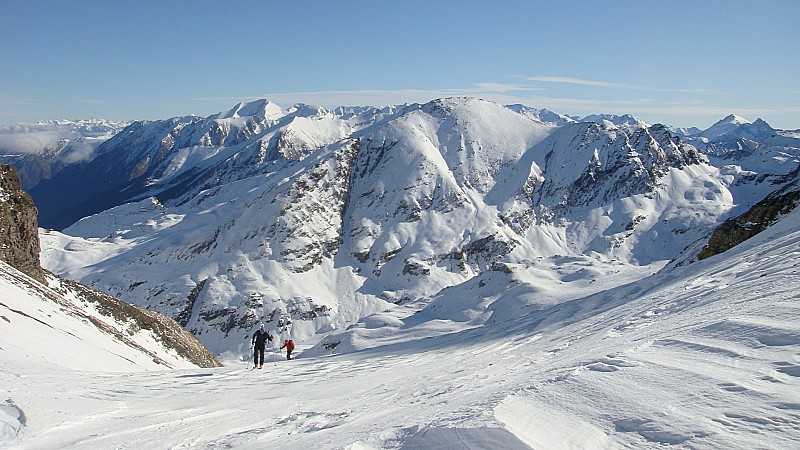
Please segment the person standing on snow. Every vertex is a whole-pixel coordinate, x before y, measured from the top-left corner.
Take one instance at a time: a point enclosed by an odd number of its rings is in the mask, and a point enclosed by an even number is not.
[[[254,348],[254,368],[259,368],[260,370],[263,366],[266,340],[272,341],[272,336],[266,331],[263,322],[258,330],[255,332],[252,338],[252,345]]]
[[[294,348],[294,344],[292,340],[290,339],[286,339],[280,349],[286,348],[287,350],[287,360],[291,360],[291,354]]]

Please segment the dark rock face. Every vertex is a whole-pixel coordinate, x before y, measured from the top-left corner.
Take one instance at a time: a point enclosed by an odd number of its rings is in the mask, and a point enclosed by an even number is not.
[[[800,202],[800,178],[782,188],[771,194],[740,216],[728,219],[713,232],[706,245],[697,257],[701,260],[726,251],[735,246],[754,236],[779,220],[780,216],[786,214],[795,208]]]
[[[40,251],[37,220],[37,210],[30,195],[21,189],[19,176],[15,168],[11,166],[0,164],[0,259],[41,282],[45,281],[44,274],[39,263],[39,251]]]

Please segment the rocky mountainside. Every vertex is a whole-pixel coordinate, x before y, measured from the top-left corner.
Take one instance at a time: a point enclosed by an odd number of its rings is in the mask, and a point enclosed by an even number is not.
[[[339,141],[358,129],[393,113],[393,108],[353,108],[332,112],[323,108],[301,105],[285,110],[266,100],[237,105],[229,111],[205,118],[190,116],[151,122],[135,122],[98,147],[92,160],[68,166],[50,179],[43,181],[30,191],[41,211],[39,217],[41,225],[50,228],[61,229],[81,218],[130,201],[156,196],[162,201],[173,200],[178,203],[192,198],[200,191],[221,186],[233,181],[273,170],[285,163],[302,159],[323,146]]]
[[[40,249],[37,222],[37,210],[29,194],[20,188],[20,181],[16,169],[12,166],[0,164],[0,259],[41,282],[45,281],[44,273],[40,265],[39,258]]]
[[[763,231],[785,216],[800,204],[800,166],[793,173],[794,180],[757,203],[745,213],[728,219],[713,232],[703,250],[696,256],[700,259],[704,259],[728,250]]]
[[[77,340],[76,348],[61,348],[57,358],[43,357],[47,361],[58,360],[66,367],[81,369],[84,361],[77,353],[99,352],[111,358],[107,370],[130,363],[139,369],[157,367],[214,367],[219,365],[214,356],[193,336],[171,319],[161,314],[145,310],[79,284],[44,272],[39,264],[39,242],[36,218],[36,209],[29,195],[20,188],[19,180],[13,167],[0,164],[0,274],[0,290],[3,294],[0,304],[4,327],[4,335],[15,349],[14,355],[38,358],[53,352],[47,348],[49,338]],[[4,344],[0,350],[10,348]],[[119,355],[120,350],[129,356]],[[106,350],[114,346],[117,350]]]
[[[541,276],[593,287],[596,275],[618,272],[641,278],[680,254],[685,247],[704,238],[727,217],[740,213],[789,181],[785,176],[798,166],[798,150],[790,145],[744,156],[721,166],[662,125],[648,125],[627,116],[598,116],[595,121],[577,123],[565,117],[543,124],[543,113],[469,98],[455,98],[393,108],[342,108],[331,110],[300,105],[284,110],[266,101],[237,105],[229,111],[205,118],[189,117],[134,124],[98,148],[97,157],[38,186],[36,192],[49,200],[50,217],[66,224],[88,211],[99,213],[72,224],[62,232],[42,233],[44,265],[57,273],[177,319],[218,353],[240,351],[256,323],[264,321],[272,331],[312,344],[331,330],[346,328],[366,316],[401,305],[427,301],[438,293],[488,273],[513,271],[518,266],[539,268]],[[67,218],[60,211],[56,199],[75,213]]]

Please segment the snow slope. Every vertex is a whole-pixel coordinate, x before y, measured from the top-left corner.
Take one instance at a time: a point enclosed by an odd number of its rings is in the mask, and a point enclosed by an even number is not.
[[[122,372],[162,370],[169,368],[187,368],[198,366],[163,344],[164,336],[159,336],[151,329],[145,329],[132,318],[118,319],[99,303],[90,300],[71,284],[50,275],[46,286],[21,273],[4,262],[0,262],[0,314],[2,330],[0,334],[0,356],[4,367],[44,367],[70,371],[118,371]]]
[[[384,314],[380,328],[394,327],[392,340],[376,346],[353,338],[348,352],[335,355],[323,346],[301,352],[297,360],[285,361],[275,354],[265,369],[252,371],[245,360],[219,369],[189,369],[146,374],[97,372],[92,376],[31,362],[2,366],[0,384],[5,401],[0,406],[4,445],[13,448],[316,448],[320,449],[421,448],[585,448],[797,448],[800,444],[800,249],[800,211],[796,210],[772,227],[730,251],[687,266],[667,269],[647,278],[584,297],[576,285],[565,284],[560,290],[539,289],[535,267],[488,273],[470,285],[442,294],[442,304],[461,305],[464,319],[438,317],[435,304],[418,312],[404,305]],[[348,332],[353,335],[376,324],[368,317]],[[570,279],[588,282],[595,276],[576,269]]]

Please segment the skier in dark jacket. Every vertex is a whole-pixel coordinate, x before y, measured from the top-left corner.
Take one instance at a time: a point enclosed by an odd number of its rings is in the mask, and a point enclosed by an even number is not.
[[[291,360],[291,354],[294,349],[294,344],[292,340],[288,339],[284,341],[284,344],[279,348],[281,349],[286,348],[287,350],[287,360]]]
[[[272,337],[265,329],[264,324],[260,324],[260,329],[255,332],[252,338],[252,344],[254,348],[254,368],[263,368],[265,346],[267,340],[272,341]]]

